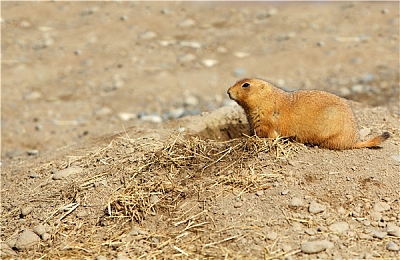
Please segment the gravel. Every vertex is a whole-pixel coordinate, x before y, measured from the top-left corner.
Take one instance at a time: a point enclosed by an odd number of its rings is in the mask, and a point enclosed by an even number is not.
[[[388,223],[385,229],[385,233],[386,231],[388,234],[396,237],[400,237],[400,227],[395,225],[395,224],[392,223]]]
[[[300,207],[304,206],[304,203],[302,199],[295,197],[294,198],[293,197],[289,203],[289,206],[294,207]]]
[[[385,211],[390,210],[390,205],[384,202],[379,202],[375,204],[373,208],[374,211],[377,212],[381,212]]]

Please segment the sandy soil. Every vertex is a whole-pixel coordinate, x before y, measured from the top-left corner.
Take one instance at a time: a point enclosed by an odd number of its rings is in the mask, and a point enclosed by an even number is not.
[[[349,259],[398,258],[400,242],[399,106],[399,10],[396,2],[315,3],[103,2],[1,2],[2,81],[1,152],[1,257],[6,258],[125,259],[148,258]],[[393,136],[378,149],[334,151],[296,144],[286,140],[262,140],[245,137],[247,123],[242,111],[227,98],[225,90],[241,77],[262,77],[287,90],[306,89],[326,90],[351,100],[363,140],[387,130]]]

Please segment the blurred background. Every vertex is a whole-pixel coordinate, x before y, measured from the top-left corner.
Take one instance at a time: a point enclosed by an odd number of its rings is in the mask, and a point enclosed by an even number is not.
[[[187,115],[193,115],[232,104],[225,91],[239,79],[245,77],[261,77],[286,90],[307,89],[326,90],[352,100],[358,101],[368,106],[383,106],[398,116],[399,88],[399,10],[397,2],[132,2],[1,2],[1,12],[2,90],[1,97],[2,159],[46,153],[107,134],[116,133],[133,126],[162,127],[165,122]]]

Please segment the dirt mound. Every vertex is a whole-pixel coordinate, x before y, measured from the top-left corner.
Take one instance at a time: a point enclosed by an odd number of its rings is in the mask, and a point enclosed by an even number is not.
[[[117,136],[99,149],[85,148],[88,153],[76,156],[72,150],[66,155],[19,171],[19,175],[26,176],[22,182],[12,182],[12,178],[2,180],[9,185],[2,187],[2,239],[10,249],[2,251],[3,256],[78,258],[85,256],[101,256],[114,257],[121,255],[146,258],[187,256],[194,257],[267,258],[306,257],[307,253],[301,246],[308,241],[331,241],[333,246],[322,250],[317,257],[350,257],[366,254],[383,257],[394,257],[398,254],[385,248],[389,242],[398,243],[398,236],[386,228],[398,224],[400,207],[398,177],[399,162],[390,157],[397,154],[399,129],[397,120],[383,110],[362,108],[365,118],[378,117],[385,119],[381,128],[390,131],[394,137],[384,144],[384,149],[336,151],[304,146],[285,139],[263,139],[245,136],[225,140],[225,136],[235,136],[247,125],[243,121],[243,113],[236,107],[226,107],[211,113],[185,118],[166,129],[141,131],[133,129]],[[26,230],[32,230],[40,236],[40,242],[26,248],[17,245]],[[205,133],[217,133],[213,136],[225,141],[211,140]],[[376,125],[361,118],[362,124],[370,128]],[[381,174],[364,174],[370,167]],[[381,232],[383,237],[376,238],[375,232]],[[22,184],[26,189],[18,189]],[[38,232],[42,226],[44,231]]]

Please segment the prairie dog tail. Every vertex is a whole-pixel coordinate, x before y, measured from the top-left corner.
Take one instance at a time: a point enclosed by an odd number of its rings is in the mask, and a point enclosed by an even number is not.
[[[391,135],[387,132],[384,132],[384,133],[369,140],[361,142],[357,142],[354,147],[355,148],[362,148],[375,147],[379,145],[383,142],[387,140],[390,136]]]

